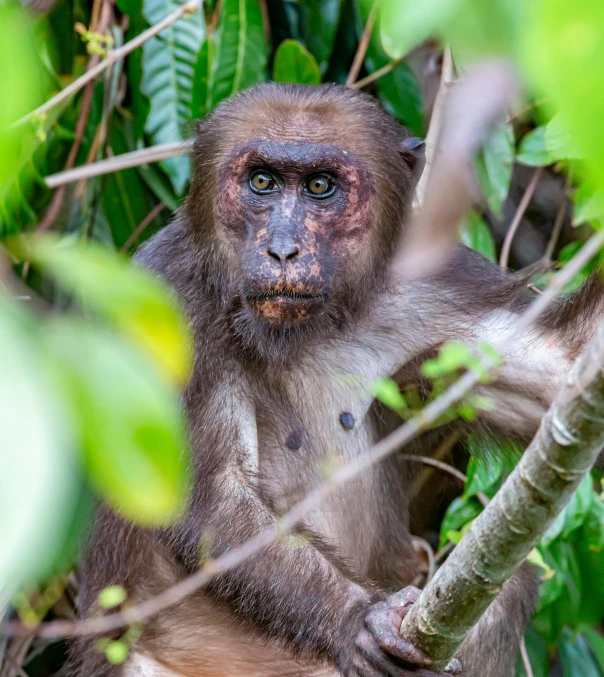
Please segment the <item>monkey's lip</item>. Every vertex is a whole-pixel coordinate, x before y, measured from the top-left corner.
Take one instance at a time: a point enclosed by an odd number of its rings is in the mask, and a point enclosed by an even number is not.
[[[265,292],[245,292],[245,296],[248,300],[252,300],[260,302],[276,299],[282,299],[288,302],[301,303],[324,303],[327,299],[327,294],[310,294],[302,293],[286,289],[280,290],[273,290]]]

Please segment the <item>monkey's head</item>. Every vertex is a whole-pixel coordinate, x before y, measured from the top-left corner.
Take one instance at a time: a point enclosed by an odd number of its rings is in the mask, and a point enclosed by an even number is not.
[[[414,142],[406,138],[406,132],[367,95],[337,86],[299,86],[271,84],[258,85],[221,104],[214,113],[200,123],[195,150],[195,177],[187,202],[189,221],[201,247],[212,246],[212,255],[223,259],[231,281],[231,293],[241,300],[241,313],[257,328],[298,328],[340,318],[369,302],[395,250],[413,182]]]

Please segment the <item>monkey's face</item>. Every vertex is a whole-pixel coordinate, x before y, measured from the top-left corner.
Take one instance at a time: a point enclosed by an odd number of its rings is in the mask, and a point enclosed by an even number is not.
[[[287,326],[300,324],[326,311],[333,296],[342,290],[342,282],[368,253],[374,221],[373,202],[375,188],[370,174],[353,154],[344,149],[329,145],[304,142],[274,142],[261,140],[246,144],[234,150],[219,172],[218,224],[226,242],[240,263],[242,282],[241,296],[248,312],[272,325]]]

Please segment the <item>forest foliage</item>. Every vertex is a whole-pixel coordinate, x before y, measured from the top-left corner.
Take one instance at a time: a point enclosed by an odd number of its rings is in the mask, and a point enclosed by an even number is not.
[[[141,149],[187,141],[195,131],[193,121],[208,115],[221,101],[244,88],[269,79],[295,83],[346,82],[360,43],[362,60],[355,79],[416,136],[425,136],[439,83],[443,45],[450,45],[458,74],[484,58],[510,58],[517,66],[524,88],[508,118],[493,129],[475,162],[483,198],[460,226],[460,240],[495,261],[530,178],[539,170],[538,183],[506,263],[518,269],[540,260],[562,265],[600,225],[604,212],[604,106],[600,76],[604,71],[604,4],[599,0],[423,0],[383,0],[377,13],[371,0],[205,0],[201,11],[191,11],[113,65],[80,91],[46,110],[29,114],[109,54],[179,9],[177,0],[35,0],[29,3],[0,1],[0,543],[0,608],[30,624],[57,615],[56,602],[66,591],[65,574],[72,568],[94,496],[100,496],[129,518],[149,526],[169,523],[187,495],[187,443],[177,394],[191,364],[191,342],[184,317],[171,295],[146,272],[127,263],[136,247],[167,223],[186,193],[191,167],[185,154],[49,189],[44,177]],[[594,471],[533,553],[542,578],[538,610],[526,638],[534,675],[604,677],[604,496],[600,474]],[[442,514],[439,549],[457,542],[483,507],[478,495],[493,496],[522,450],[507,440],[470,438],[466,486]],[[54,674],[61,662],[60,644],[25,653],[22,667],[30,677]],[[546,283],[549,272],[539,272],[532,281],[538,287]],[[0,661],[10,646],[0,638]],[[579,286],[591,268],[578,275],[572,286]],[[382,385],[385,401],[397,396]]]

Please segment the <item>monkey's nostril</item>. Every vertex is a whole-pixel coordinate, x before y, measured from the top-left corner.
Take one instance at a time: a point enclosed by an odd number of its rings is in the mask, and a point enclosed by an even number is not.
[[[299,246],[293,244],[289,246],[277,247],[269,246],[267,249],[267,254],[272,258],[281,263],[294,258],[299,254]]]

